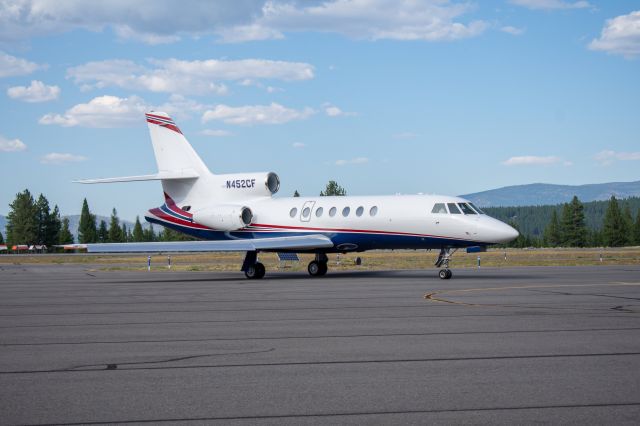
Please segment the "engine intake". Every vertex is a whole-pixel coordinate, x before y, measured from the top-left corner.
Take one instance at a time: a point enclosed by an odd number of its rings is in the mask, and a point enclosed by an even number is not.
[[[215,205],[197,211],[193,213],[193,219],[195,222],[217,230],[226,231],[232,231],[244,228],[250,224],[253,218],[253,214],[250,208],[245,206],[227,205]]]

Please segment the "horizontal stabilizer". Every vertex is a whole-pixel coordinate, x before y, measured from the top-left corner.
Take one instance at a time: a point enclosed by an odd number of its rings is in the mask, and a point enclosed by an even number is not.
[[[143,181],[166,180],[193,179],[200,177],[195,170],[189,169],[183,169],[176,171],[164,171],[154,174],[134,176],[118,177],[95,179],[77,180],[72,182],[77,183],[88,184],[107,183],[128,182]]]
[[[87,244],[86,248],[89,253],[125,253],[190,252],[224,252],[270,250],[309,250],[321,248],[332,248],[334,245],[330,239],[323,235],[307,235],[299,236],[264,238],[253,239],[247,238],[232,240],[206,241],[147,242],[133,243],[109,243]]]

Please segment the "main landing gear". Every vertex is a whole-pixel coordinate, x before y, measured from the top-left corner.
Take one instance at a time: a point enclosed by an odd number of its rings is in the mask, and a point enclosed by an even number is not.
[[[265,275],[266,270],[263,264],[258,261],[256,250],[247,252],[241,269],[245,274],[248,279],[262,279]]]
[[[265,266],[257,260],[257,251],[247,251],[241,270],[245,273],[245,276],[249,279],[262,279],[265,275]],[[324,253],[317,253],[314,260],[309,263],[307,270],[312,277],[318,277],[326,275],[328,268],[328,256]]]
[[[456,248],[442,247],[437,260],[435,264],[436,267],[443,267],[438,274],[440,279],[449,279],[452,277],[452,273],[449,268],[449,264],[451,257],[457,250]]]
[[[308,265],[308,273],[313,277],[318,277],[323,276],[327,273],[328,269],[328,258],[325,253],[316,253],[315,260],[311,261]]]

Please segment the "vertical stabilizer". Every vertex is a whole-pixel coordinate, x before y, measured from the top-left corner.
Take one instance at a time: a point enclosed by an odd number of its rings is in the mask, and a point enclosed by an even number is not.
[[[176,201],[184,200],[195,190],[199,179],[208,177],[211,173],[184,136],[173,120],[165,112],[148,112],[146,117],[159,173],[180,174],[197,177],[191,179],[177,180],[162,180],[163,191]]]
[[[201,176],[211,173],[194,150],[175,123],[165,112],[151,112],[145,114],[148,125],[159,172],[170,172],[174,173],[183,170],[194,171]]]

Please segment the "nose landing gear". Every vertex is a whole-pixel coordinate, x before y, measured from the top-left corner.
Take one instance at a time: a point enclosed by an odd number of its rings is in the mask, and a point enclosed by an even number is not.
[[[449,264],[451,257],[458,249],[454,248],[446,247],[448,248],[442,247],[437,260],[435,264],[436,267],[443,267],[438,274],[440,279],[449,279],[452,277],[452,273],[449,268]]]
[[[452,273],[451,270],[447,269],[441,269],[438,274],[440,279],[449,279],[452,277]]]

